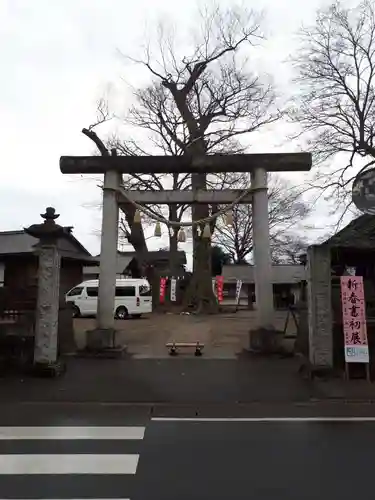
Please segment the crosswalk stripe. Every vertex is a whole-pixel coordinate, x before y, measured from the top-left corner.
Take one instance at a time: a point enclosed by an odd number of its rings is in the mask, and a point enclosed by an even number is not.
[[[138,465],[139,455],[118,454],[114,455],[93,454],[55,455],[44,455],[38,454],[14,455],[10,454],[8,455],[0,455],[0,474],[14,475],[15,474],[135,474]]]
[[[146,427],[115,427],[69,427],[71,426],[64,427],[56,426],[54,427],[0,427],[0,440],[45,440],[49,439],[54,440],[83,440],[87,439],[94,440],[143,440]]]
[[[37,498],[43,500],[122,500],[129,500],[133,497],[142,441],[145,434],[145,426],[6,426],[0,427],[0,499],[31,500]]]

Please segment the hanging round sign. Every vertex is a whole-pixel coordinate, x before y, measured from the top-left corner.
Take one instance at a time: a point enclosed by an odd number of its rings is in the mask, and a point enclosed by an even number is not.
[[[352,190],[352,200],[355,206],[362,212],[368,214],[375,215],[375,169],[369,169],[358,174],[353,183]]]

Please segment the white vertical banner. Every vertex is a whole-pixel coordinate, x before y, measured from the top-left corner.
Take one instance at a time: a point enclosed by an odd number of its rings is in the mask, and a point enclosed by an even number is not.
[[[212,281],[212,286],[213,292],[216,298],[217,296],[216,282],[216,278],[213,278]]]
[[[242,280],[237,280],[236,285],[236,305],[238,305],[240,300],[240,296],[242,285]]]
[[[171,281],[170,296],[170,301],[172,302],[176,302],[176,293],[177,281],[175,277],[172,277]]]

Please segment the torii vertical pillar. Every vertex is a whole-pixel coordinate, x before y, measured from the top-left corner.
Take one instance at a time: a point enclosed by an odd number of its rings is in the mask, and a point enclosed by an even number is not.
[[[99,278],[98,305],[96,329],[87,333],[87,346],[96,349],[114,348],[115,339],[114,307],[115,301],[116,271],[117,257],[118,233],[119,211],[117,197],[117,193],[120,182],[120,175],[114,171],[109,171],[104,174],[103,197],[101,239],[100,263]]]
[[[252,172],[251,177],[253,192],[252,214],[255,275],[255,286],[257,313],[257,329],[260,335],[263,336],[265,331],[272,331],[274,328],[274,310],[273,295],[272,268],[270,246],[268,203],[267,174],[266,169],[258,168]],[[266,339],[258,338],[256,344],[262,343]]]
[[[115,293],[116,273],[118,234],[119,210],[117,200],[117,189],[119,185],[119,173],[112,171],[108,171],[104,177],[102,219],[101,242],[100,261],[99,284],[97,326],[100,329],[114,329],[114,313]]]

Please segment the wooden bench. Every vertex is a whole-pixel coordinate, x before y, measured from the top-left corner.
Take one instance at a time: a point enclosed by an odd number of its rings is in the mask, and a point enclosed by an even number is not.
[[[170,342],[166,344],[166,346],[169,350],[169,355],[174,356],[178,355],[179,351],[182,349],[190,349],[194,348],[195,350],[194,355],[197,356],[201,356],[204,348],[204,344],[203,344],[198,341],[196,342]]]

